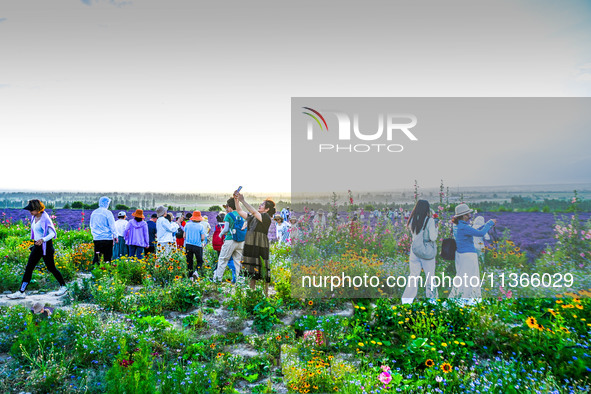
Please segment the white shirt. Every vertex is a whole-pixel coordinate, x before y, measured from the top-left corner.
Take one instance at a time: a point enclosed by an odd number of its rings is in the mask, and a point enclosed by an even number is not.
[[[44,242],[48,242],[49,240],[53,239],[55,235],[53,231],[49,231],[49,234],[44,237],[43,236],[43,228],[41,224],[41,220],[37,221],[33,220],[33,225],[34,239],[35,241],[43,239]]]
[[[157,233],[157,243],[171,242],[175,242],[175,238],[173,236],[174,233],[176,233],[180,226],[175,222],[170,222],[164,217],[158,218],[156,223]]]
[[[435,225],[435,220],[432,218],[428,218],[428,222],[426,227],[425,230],[428,231],[429,239],[431,241],[436,241],[437,239],[438,233],[438,229]],[[410,230],[412,235],[412,236],[413,241],[417,235],[418,237],[418,234],[414,234],[412,231],[412,220],[409,224],[408,229]],[[420,235],[420,230],[419,233]]]
[[[128,221],[124,219],[117,219],[119,220],[115,221],[115,228],[118,236],[120,237],[124,237],[124,233],[126,228],[128,224]]]
[[[204,220],[200,222],[203,227],[205,231],[206,237],[207,237],[211,229],[211,225],[208,223],[209,222]]]

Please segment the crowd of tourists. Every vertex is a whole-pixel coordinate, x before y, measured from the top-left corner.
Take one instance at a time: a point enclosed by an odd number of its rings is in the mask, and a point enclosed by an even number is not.
[[[277,242],[290,244],[301,227],[290,209],[286,207],[276,214],[275,203],[269,199],[262,201],[256,208],[246,202],[243,195],[236,190],[223,206],[225,211],[218,214],[213,232],[207,218],[198,211],[174,217],[165,206],[159,206],[147,221],[142,209],[137,209],[128,221],[126,211],[119,212],[116,221],[109,207],[111,200],[107,197],[99,198],[99,207],[90,215],[90,228],[94,245],[93,264],[98,264],[101,258],[106,264],[125,255],[141,259],[148,253],[164,256],[179,250],[186,254],[187,276],[193,280],[209,275],[213,281],[221,282],[227,268],[232,274],[232,282],[248,279],[250,287],[254,289],[257,281],[261,281],[266,296],[270,280],[269,252],[270,248],[268,232],[274,220]],[[434,284],[436,258],[435,253],[439,227],[437,216],[431,210],[427,200],[419,200],[411,212],[384,211],[385,217],[394,218],[394,212],[407,220],[407,227],[413,238],[409,259],[409,278],[419,276],[423,270],[427,279],[426,297],[432,299],[438,298],[437,288]],[[34,270],[41,258],[60,286],[55,295],[60,296],[67,292],[66,284],[60,272],[55,265],[53,240],[57,235],[56,229],[42,202],[32,199],[24,209],[31,213],[31,239],[33,243],[20,288],[7,297],[13,299],[24,298]],[[490,229],[496,224],[496,220],[489,220],[486,224],[480,215],[470,224],[472,209],[463,203],[456,206],[453,221],[454,252],[451,260],[455,260],[456,276],[465,277],[479,276],[479,257]],[[480,289],[464,282],[459,286],[454,286],[449,298],[461,298],[473,302],[481,297]],[[210,241],[217,256],[212,272],[208,274],[204,269],[203,250]],[[401,303],[412,303],[417,295],[417,282],[409,280],[401,299]],[[324,228],[328,215],[320,210],[310,214],[310,221],[315,230]],[[382,213],[378,210],[370,215],[380,217]],[[353,215],[352,225],[359,219],[358,215]]]

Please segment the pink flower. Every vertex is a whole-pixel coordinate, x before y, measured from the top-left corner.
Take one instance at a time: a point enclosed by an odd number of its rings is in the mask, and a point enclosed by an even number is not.
[[[388,372],[392,369],[391,368],[385,365],[382,365],[381,368],[384,372]]]
[[[384,384],[388,384],[391,382],[392,378],[390,373],[385,371],[379,375],[379,376],[378,380]]]
[[[583,259],[585,256],[586,255],[582,252],[581,251],[580,255]]]

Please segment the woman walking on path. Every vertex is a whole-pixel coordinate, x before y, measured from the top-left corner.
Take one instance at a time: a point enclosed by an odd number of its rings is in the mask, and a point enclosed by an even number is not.
[[[456,230],[456,244],[457,248],[456,255],[456,277],[462,278],[460,286],[455,286],[450,293],[449,298],[461,298],[463,302],[473,304],[479,301],[481,296],[479,266],[477,251],[474,245],[474,237],[483,237],[496,223],[495,219],[490,220],[483,226],[478,229],[474,228],[469,224],[470,214],[473,210],[469,208],[467,204],[459,204],[455,209],[455,213],[452,222],[457,225]],[[479,280],[473,279],[475,277]],[[454,284],[456,282],[454,277]]]
[[[133,219],[128,224],[124,232],[125,243],[128,247],[128,255],[137,257],[140,260],[143,256],[143,250],[149,246],[149,241],[148,224],[144,221],[145,217],[142,209],[137,209],[132,215]]]
[[[49,215],[45,211],[45,207],[41,200],[34,200],[30,200],[28,204],[24,209],[30,211],[32,216],[31,221],[31,239],[34,241],[25,271],[20,289],[7,297],[11,299],[22,299],[26,297],[25,291],[32,278],[33,271],[40,260],[43,259],[48,271],[52,273],[60,285],[60,288],[55,295],[59,296],[64,295],[67,291],[65,282],[60,272],[55,266],[54,255],[55,252],[52,240],[58,235]]]
[[[255,289],[257,280],[264,280],[264,293],[267,298],[268,295],[268,285],[270,281],[269,252],[269,245],[268,232],[272,221],[271,216],[275,214],[275,203],[271,200],[267,199],[259,205],[258,210],[254,208],[245,201],[243,195],[235,192],[234,197],[238,214],[244,218],[248,224],[248,229],[245,240],[243,256],[243,266],[250,277],[250,285],[251,289]],[[241,203],[248,212],[242,211]]]
[[[432,282],[435,275],[435,266],[436,262],[435,257],[428,259],[418,257],[411,248],[409,259],[410,272],[406,288],[402,296],[401,303],[404,304],[413,302],[417,294],[417,284],[422,269],[425,273],[426,283],[426,297],[430,299],[436,299],[438,296],[438,291]],[[423,232],[426,232],[428,241],[433,242],[437,241],[438,229],[435,224],[435,220],[431,218],[430,206],[427,200],[418,200],[407,222],[407,227],[411,232],[413,240],[413,244],[419,235],[422,239],[416,240],[421,242],[424,238]]]

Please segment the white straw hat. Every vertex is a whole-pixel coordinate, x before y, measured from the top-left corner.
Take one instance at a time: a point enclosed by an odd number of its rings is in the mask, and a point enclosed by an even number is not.
[[[473,212],[473,210],[469,208],[467,204],[462,203],[455,207],[455,213],[454,217],[459,217],[469,213]]]

